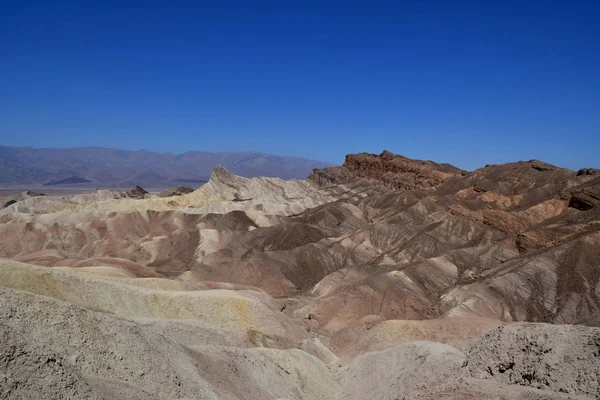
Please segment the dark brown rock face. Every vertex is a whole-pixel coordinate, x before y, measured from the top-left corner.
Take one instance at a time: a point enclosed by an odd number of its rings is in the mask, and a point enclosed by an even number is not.
[[[135,188],[125,193],[125,196],[131,198],[143,198],[148,192],[140,186],[136,186]]]
[[[387,151],[383,151],[380,155],[365,153],[347,155],[344,164],[340,167],[331,167],[320,170],[314,170],[309,179],[320,184],[346,182],[358,179],[363,179],[374,184],[382,184],[387,187],[396,190],[430,189],[435,188],[450,178],[461,177],[467,172],[448,164],[439,164],[431,161],[413,160]]]
[[[581,211],[586,211],[594,208],[600,199],[595,198],[587,193],[582,192],[573,195],[569,201],[569,207],[577,209]]]
[[[577,172],[577,176],[589,176],[596,175],[600,174],[600,169],[588,168],[582,168]]]
[[[364,153],[347,156],[343,166],[358,177],[372,179],[379,181],[390,188],[405,190],[434,188],[438,186],[449,178],[462,176],[464,171],[447,164],[439,164],[429,161],[414,160],[385,151],[379,155],[368,154]]]
[[[578,192],[574,193],[571,197],[569,201],[569,207],[577,209],[581,211],[587,211],[597,207],[600,205],[600,186],[596,186],[594,187],[587,187]]]

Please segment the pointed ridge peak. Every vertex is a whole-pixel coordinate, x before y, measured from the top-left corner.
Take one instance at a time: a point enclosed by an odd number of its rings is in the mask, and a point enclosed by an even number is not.
[[[224,167],[218,164],[214,166],[212,173],[211,180],[229,181],[234,179],[234,175],[228,170]]]
[[[137,186],[133,189],[125,192],[125,197],[130,198],[143,198],[148,192],[140,186],[136,185]]]

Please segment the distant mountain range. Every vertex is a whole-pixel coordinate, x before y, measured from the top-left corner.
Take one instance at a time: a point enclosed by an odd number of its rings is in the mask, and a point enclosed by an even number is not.
[[[266,176],[279,177],[283,179],[305,179],[313,168],[325,168],[329,163],[294,157],[280,156],[255,152],[229,152],[211,153],[199,151],[192,151],[181,154],[151,152],[144,150],[134,151],[95,147],[71,148],[65,149],[0,146],[0,185],[13,186],[43,185],[47,186],[60,185],[83,185],[99,187],[128,187],[137,185],[149,187],[166,187],[182,184],[198,187],[209,179],[212,169],[216,164],[220,164],[234,173],[245,177]]]

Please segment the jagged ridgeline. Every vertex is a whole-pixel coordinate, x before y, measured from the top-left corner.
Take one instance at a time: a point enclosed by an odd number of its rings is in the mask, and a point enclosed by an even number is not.
[[[129,191],[101,191],[60,197],[27,193],[1,200],[0,226],[0,398],[15,398],[152,399],[389,399],[496,398],[519,399],[595,399],[600,391],[600,171],[588,168],[572,171],[535,160],[489,166],[470,172],[442,163],[412,159],[387,152],[349,155],[342,166],[314,169],[306,180],[285,180],[269,177],[244,178],[216,165],[207,183],[195,189],[181,185],[156,194],[139,187]]]

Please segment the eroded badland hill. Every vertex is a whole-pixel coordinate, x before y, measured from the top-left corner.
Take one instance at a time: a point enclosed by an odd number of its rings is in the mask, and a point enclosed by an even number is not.
[[[240,177],[217,165],[209,182],[194,191],[177,189],[160,195],[107,191],[59,197],[24,195],[5,202],[0,214],[0,398],[163,399],[600,399],[600,170],[571,171],[535,160],[488,166],[469,173],[447,164],[408,159],[385,151],[381,155],[365,154],[348,155],[342,166],[314,170],[306,181]]]

